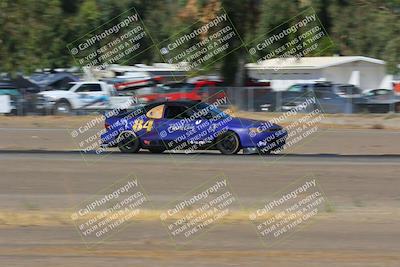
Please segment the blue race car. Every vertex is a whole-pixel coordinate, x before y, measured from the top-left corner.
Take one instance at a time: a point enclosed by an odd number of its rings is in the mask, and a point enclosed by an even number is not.
[[[166,150],[190,152],[197,150],[205,150],[216,149],[225,154],[237,154],[242,148],[245,153],[268,153],[281,150],[285,143],[288,132],[280,126],[269,122],[238,118],[231,116],[229,110],[220,110],[217,104],[208,104],[203,102],[183,101],[164,101],[137,107],[128,112],[106,116],[105,125],[106,130],[101,136],[102,147],[118,147],[121,152],[130,153],[138,152],[141,148],[146,149],[154,153],[161,153]]]

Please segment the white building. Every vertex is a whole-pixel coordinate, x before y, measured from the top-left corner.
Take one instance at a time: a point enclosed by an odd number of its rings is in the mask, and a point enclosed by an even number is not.
[[[357,86],[364,90],[370,89],[385,88],[392,89],[390,76],[386,75],[385,66],[385,61],[372,58],[360,56],[334,56],[332,57],[306,57],[298,59],[291,58],[281,59],[277,58],[262,61],[259,63],[250,63],[246,65],[250,77],[263,80],[270,80],[272,88],[276,90],[285,90],[291,85],[297,83],[306,83],[318,81],[330,81],[336,83],[352,84]]]

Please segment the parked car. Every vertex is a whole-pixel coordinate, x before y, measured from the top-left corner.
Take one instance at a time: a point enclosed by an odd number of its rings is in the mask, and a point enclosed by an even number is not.
[[[0,80],[0,90],[1,102],[0,113],[7,114],[20,115],[24,115],[35,110],[31,107],[35,101],[35,97],[37,92],[39,91],[38,88],[32,88],[30,83],[23,78],[19,77],[16,79],[6,79]]]
[[[173,101],[181,100],[200,101],[213,102],[215,99],[223,97],[225,93],[222,89],[217,87],[221,84],[217,81],[197,81],[193,83],[171,83],[157,86],[152,94],[145,95],[141,95],[140,98],[142,102],[150,102],[158,100],[162,100]]]
[[[328,82],[324,82],[322,83],[307,83],[295,84],[289,87],[286,91],[276,92],[269,94],[269,101],[266,103],[261,105],[261,110],[266,111],[288,111],[302,103],[308,98],[315,96],[318,102],[313,106],[309,106],[309,110],[305,110],[306,112],[314,109],[318,106],[322,108],[323,112],[328,113],[351,113],[356,111],[356,104],[360,102],[361,96],[361,90],[356,86],[348,84],[336,84]]]
[[[65,88],[68,90],[61,90],[45,91],[38,94],[36,108],[47,113],[46,114],[50,113],[59,114],[69,114],[74,110],[78,109],[93,110],[115,109],[119,106],[124,105],[128,102],[133,100],[131,96],[118,96],[116,91],[113,86],[103,82],[79,82],[75,83],[71,83],[69,88]]]
[[[363,96],[361,100],[358,104],[360,110],[375,113],[386,113],[392,111],[396,112],[400,112],[400,96],[396,95],[393,90],[387,89],[372,89],[374,90],[369,90],[363,93]]]
[[[18,89],[12,82],[8,81],[0,81],[0,99],[1,97],[0,106],[0,113],[7,114],[12,114],[17,115],[22,100],[22,96],[19,90]]]

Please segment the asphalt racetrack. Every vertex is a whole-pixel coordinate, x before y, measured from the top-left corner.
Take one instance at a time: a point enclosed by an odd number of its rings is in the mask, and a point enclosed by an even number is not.
[[[323,132],[293,149],[282,154],[265,156],[249,155],[224,156],[215,151],[203,151],[193,154],[152,154],[143,150],[136,154],[123,154],[113,149],[99,156],[94,153],[81,154],[68,135],[68,130],[42,127],[15,127],[0,127],[0,245],[0,266],[185,266],[190,262],[192,267],[210,266],[400,266],[400,141],[400,132],[392,130],[352,129],[331,129]],[[155,214],[139,218],[97,245],[88,248],[71,219],[71,215],[82,201],[86,201],[118,180],[136,177],[145,190],[151,203],[150,212]],[[235,218],[218,223],[196,239],[183,245],[172,240],[159,217],[167,205],[210,179],[224,176],[235,193],[240,204]],[[291,236],[279,242],[269,244],[261,241],[247,215],[248,210],[281,191],[289,184],[302,179],[316,179],[330,205],[303,227],[299,227]]]

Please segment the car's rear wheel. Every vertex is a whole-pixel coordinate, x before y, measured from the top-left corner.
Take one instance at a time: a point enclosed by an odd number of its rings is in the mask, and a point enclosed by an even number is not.
[[[229,131],[223,135],[218,141],[218,142],[216,146],[217,148],[222,154],[229,155],[237,154],[240,150],[241,149],[240,142],[238,135],[234,132],[233,131]]]
[[[124,132],[120,134],[118,143],[118,147],[121,152],[126,153],[135,153],[139,151],[140,149],[140,141],[139,139],[134,133],[130,132]]]
[[[163,148],[154,147],[152,148],[148,148],[148,150],[152,153],[157,153],[155,154],[159,153],[162,153],[166,150]]]

